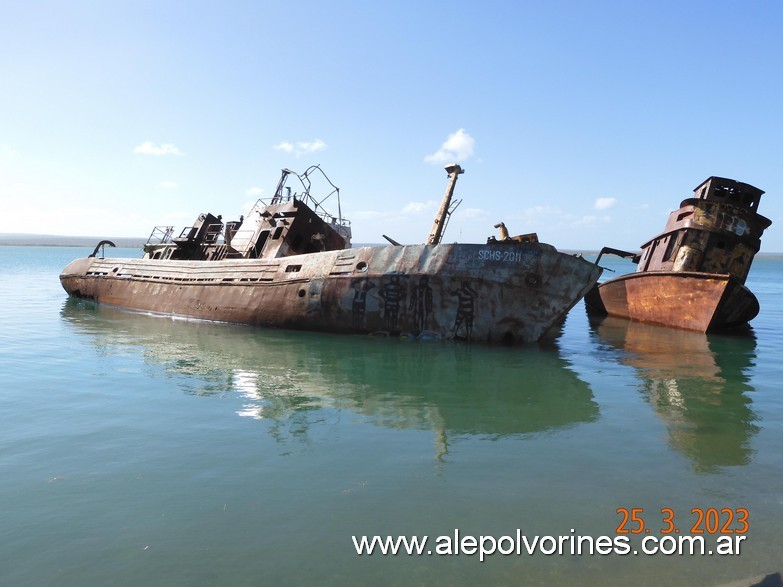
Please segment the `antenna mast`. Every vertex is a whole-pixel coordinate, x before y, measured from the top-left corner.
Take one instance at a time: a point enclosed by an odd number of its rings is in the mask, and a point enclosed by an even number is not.
[[[450,211],[449,210],[458,176],[465,171],[457,164],[450,164],[444,168],[449,175],[449,181],[441,204],[432,226],[431,231],[426,244],[431,245],[435,245],[440,244]]]

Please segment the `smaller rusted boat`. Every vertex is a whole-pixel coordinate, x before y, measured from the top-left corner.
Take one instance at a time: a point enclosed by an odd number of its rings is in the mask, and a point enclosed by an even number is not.
[[[402,245],[386,236],[391,245],[352,248],[350,224],[342,217],[338,189],[329,181],[333,192],[317,199],[311,192],[311,175],[321,169],[315,165],[301,175],[285,170],[271,201],[260,200],[246,217],[223,223],[221,216],[201,213],[194,225],[177,234],[171,226],[154,229],[141,259],[99,258],[96,254],[71,262],[59,276],[64,289],[73,296],[140,311],[254,325],[333,332],[396,335],[513,344],[535,342],[545,335],[595,284],[602,271],[599,266],[540,242],[534,233],[511,238],[503,225],[499,239],[491,237],[486,244],[442,243],[447,221],[459,201],[451,201],[458,176],[464,172],[459,165],[448,165],[448,186],[425,245]],[[337,193],[337,211],[335,215],[322,208],[325,198]],[[292,177],[301,181],[302,191],[294,191],[284,184]]]
[[[671,213],[663,232],[643,245],[640,252],[636,253],[606,247],[600,251],[596,263],[607,253],[632,259],[638,266],[636,271],[594,286],[584,298],[588,314],[616,316],[633,320],[687,330],[706,332],[746,326],[759,312],[759,302],[745,284],[754,257],[759,250],[761,235],[772,222],[757,212],[763,191],[751,185],[730,179],[712,176],[694,190],[695,196],[682,201],[679,209]]]

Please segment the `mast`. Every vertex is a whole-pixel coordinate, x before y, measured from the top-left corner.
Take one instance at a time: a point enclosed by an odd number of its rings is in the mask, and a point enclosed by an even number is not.
[[[450,164],[444,168],[449,175],[449,181],[441,204],[432,226],[431,231],[426,244],[431,245],[435,245],[440,244],[442,238],[445,225],[448,216],[452,198],[456,183],[459,175],[465,172],[458,164]]]
[[[273,204],[279,204],[283,202],[283,188],[287,179],[288,175],[294,173],[294,172],[286,168],[285,167],[282,171],[281,177],[276,188],[275,193],[270,203]],[[290,193],[290,187],[289,189],[289,195]]]

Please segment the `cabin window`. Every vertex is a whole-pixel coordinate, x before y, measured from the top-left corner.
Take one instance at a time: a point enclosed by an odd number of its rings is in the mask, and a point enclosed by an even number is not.
[[[269,230],[263,230],[259,235],[253,250],[254,250],[254,256],[259,257],[264,246],[270,234]]]
[[[275,240],[280,238],[284,229],[284,226],[278,226],[275,230],[272,237],[274,241]]]
[[[663,261],[669,261],[672,257],[676,246],[677,240],[674,235],[670,235],[667,240],[667,246],[663,256]]]
[[[691,211],[684,212],[678,215],[677,220],[678,222],[692,215],[693,213],[692,209]]]
[[[658,241],[653,241],[650,245],[645,251],[643,255],[640,260],[640,263],[637,268],[637,271],[644,271],[648,270],[652,260],[654,254],[657,247]]]
[[[288,265],[285,270],[286,273],[294,272],[298,272],[300,271],[302,266],[300,265]]]

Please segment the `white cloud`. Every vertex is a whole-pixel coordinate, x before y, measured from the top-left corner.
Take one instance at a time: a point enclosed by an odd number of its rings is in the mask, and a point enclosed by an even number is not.
[[[174,189],[178,187],[178,184],[175,182],[170,180],[166,180],[162,182],[161,181],[160,187],[167,189]]]
[[[273,147],[275,150],[279,150],[290,153],[293,152],[294,148],[293,144],[290,143],[286,141],[284,141]]]
[[[300,157],[302,155],[316,152],[324,150],[327,146],[325,142],[320,139],[316,139],[312,141],[301,141],[294,144],[287,141],[283,141],[273,147],[275,150],[279,150],[288,153],[294,153],[296,157]]]
[[[146,155],[166,155],[170,154],[179,155],[185,155],[174,145],[169,143],[158,145],[150,141],[146,141],[135,148],[133,152]]]
[[[260,187],[252,187],[248,189],[247,189],[245,193],[246,196],[257,198],[261,198],[264,194],[264,189]]]
[[[428,201],[426,202],[410,202],[401,210],[402,214],[411,214],[415,215],[427,211],[435,209],[435,201]]]
[[[597,210],[601,210],[608,209],[614,207],[617,203],[617,199],[612,197],[601,197],[596,200],[593,207]]]
[[[297,145],[298,149],[303,152],[315,152],[320,151],[326,148],[326,143],[319,139],[317,139],[311,142],[298,142]]]
[[[437,164],[459,162],[463,161],[472,156],[474,151],[475,141],[464,129],[459,129],[454,133],[450,134],[439,150],[432,154],[425,157],[425,162]]]

